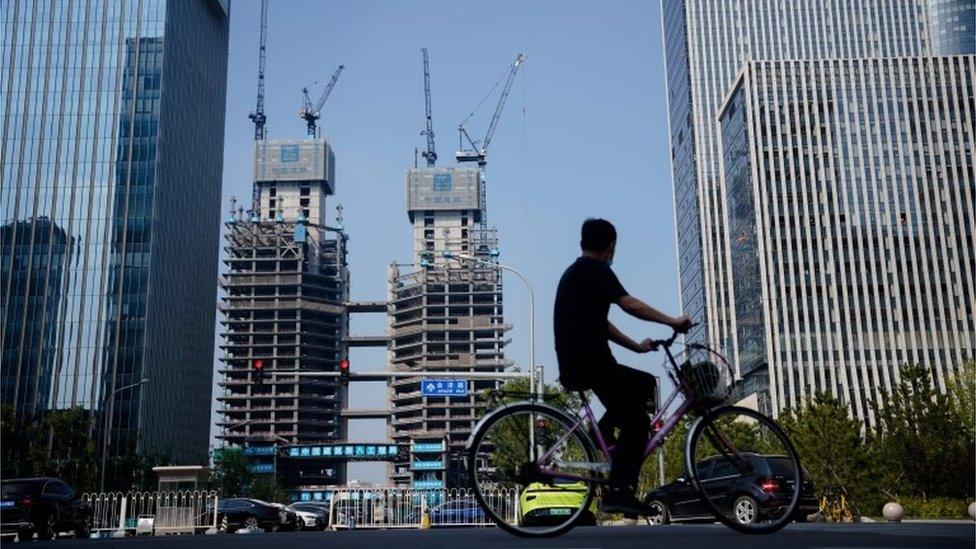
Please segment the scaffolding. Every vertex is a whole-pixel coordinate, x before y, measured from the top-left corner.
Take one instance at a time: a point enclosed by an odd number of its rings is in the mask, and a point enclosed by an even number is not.
[[[453,262],[426,252],[421,248],[421,266],[392,264],[389,271],[389,369],[395,371],[498,373],[511,369],[514,362],[504,359],[504,348],[509,342],[504,335],[512,327],[504,323],[501,273],[491,265]],[[407,445],[418,440],[441,439],[446,441],[449,461],[455,468],[460,466],[461,451],[476,422],[483,416],[485,405],[480,395],[486,390],[497,388],[501,382],[496,379],[469,379],[468,397],[425,397],[421,395],[420,376],[392,379],[388,388],[391,405],[390,436],[395,443]],[[470,229],[463,238],[454,238],[438,243],[437,248],[471,250],[487,260],[488,254],[476,252],[486,243],[484,250],[492,249],[497,241],[494,229],[482,235],[479,229]],[[389,475],[394,483],[405,484],[418,479],[409,461],[394,462]],[[443,474],[449,474],[447,465]]]
[[[287,443],[296,444],[345,440],[346,420],[340,412],[346,407],[347,396],[335,378],[318,378],[274,373],[277,369],[310,372],[337,372],[339,361],[347,358],[344,338],[348,336],[348,273],[346,257],[346,236],[341,230],[311,223],[247,220],[237,216],[226,224],[226,274],[220,278],[222,323],[221,392],[217,399],[221,416],[219,438],[234,446]],[[263,360],[263,373],[255,372],[254,363]]]

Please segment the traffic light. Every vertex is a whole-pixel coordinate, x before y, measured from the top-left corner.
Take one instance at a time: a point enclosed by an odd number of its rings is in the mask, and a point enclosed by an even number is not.
[[[662,429],[664,424],[663,420],[659,419],[653,423],[652,428],[653,433],[656,434]]]
[[[253,361],[252,366],[254,374],[254,381],[258,383],[263,383],[264,377],[264,364],[262,359],[258,359]]]
[[[347,359],[343,359],[339,361],[339,383],[343,386],[348,386],[350,373],[350,364]]]

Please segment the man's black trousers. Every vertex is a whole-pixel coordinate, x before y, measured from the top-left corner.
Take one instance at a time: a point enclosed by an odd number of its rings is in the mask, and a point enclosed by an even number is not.
[[[652,374],[617,364],[600,369],[600,377],[592,382],[592,389],[607,410],[599,422],[599,427],[608,445],[616,444],[612,454],[612,464],[609,479],[611,489],[622,489],[632,492],[637,488],[640,469],[643,461],[650,425],[650,419],[648,415],[648,403],[655,394],[657,380]],[[620,430],[614,441],[615,429]]]

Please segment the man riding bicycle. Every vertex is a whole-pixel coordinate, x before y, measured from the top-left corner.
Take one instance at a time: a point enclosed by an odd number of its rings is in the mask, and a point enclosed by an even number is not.
[[[607,220],[590,218],[583,223],[581,233],[582,255],[566,269],[559,282],[554,306],[554,336],[561,383],[568,391],[592,390],[607,410],[599,422],[600,431],[609,443],[614,443],[608,490],[598,508],[605,513],[615,513],[652,515],[657,512],[637,501],[635,493],[650,425],[648,407],[656,390],[656,378],[649,374],[617,363],[609,348],[609,340],[637,353],[647,353],[655,347],[649,338],[638,343],[623,333],[608,320],[609,306],[615,303],[630,315],[640,319],[666,325],[681,333],[686,333],[693,324],[688,316],[670,317],[627,293],[611,269],[617,237],[615,227]]]

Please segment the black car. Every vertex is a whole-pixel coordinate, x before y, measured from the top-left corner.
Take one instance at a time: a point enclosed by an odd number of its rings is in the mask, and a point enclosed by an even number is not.
[[[718,508],[731,511],[735,505],[749,512],[735,513],[736,519],[744,523],[760,521],[763,517],[786,505],[790,496],[776,480],[777,475],[789,474],[792,469],[787,457],[746,454],[752,472],[744,475],[736,472],[733,465],[721,457],[711,457],[699,463],[698,468],[703,489],[715,500]],[[647,493],[643,499],[644,503],[661,510],[660,514],[649,519],[653,523],[664,524],[675,521],[711,521],[715,518],[699,497],[690,482],[682,476],[673,482]],[[813,486],[806,471],[804,470],[799,504],[792,520],[805,521],[807,516],[817,511],[818,505]]]
[[[81,501],[77,493],[65,482],[52,478],[7,479],[0,484],[0,522],[3,535],[16,534],[21,542],[32,540],[35,532],[40,540],[50,539],[62,532],[74,532],[77,537],[87,537],[91,527],[92,513],[90,507]]]
[[[217,514],[218,523],[221,531],[231,533],[241,528],[251,529],[258,528],[268,531],[277,531],[289,523],[288,512],[274,505],[259,500],[247,498],[230,498],[218,501]],[[290,513],[293,517],[292,524],[294,524],[294,513]]]

